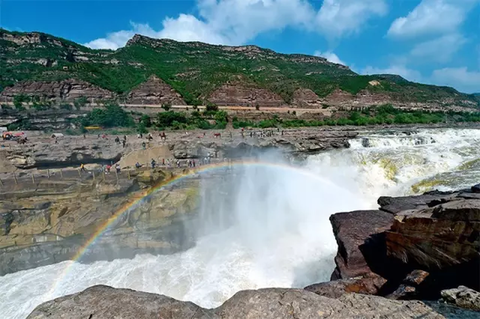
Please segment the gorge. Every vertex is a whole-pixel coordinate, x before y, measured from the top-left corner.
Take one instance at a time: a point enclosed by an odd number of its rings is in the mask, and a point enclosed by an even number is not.
[[[172,234],[168,241],[182,243],[193,241],[194,245],[188,245],[177,250],[161,254],[140,253],[130,257],[94,261],[82,259],[99,249],[104,241],[127,230],[117,222],[95,235],[87,247],[81,247],[76,261],[65,261],[9,273],[0,278],[0,307],[7,318],[25,318],[36,306],[48,300],[81,291],[91,286],[100,284],[166,295],[179,300],[191,301],[204,308],[218,307],[240,290],[274,287],[301,288],[316,283],[329,281],[335,267],[337,244],[328,218],[335,213],[378,208],[377,199],[381,196],[399,196],[419,194],[436,189],[443,191],[466,189],[477,183],[480,177],[480,163],[478,159],[480,132],[479,128],[446,128],[428,129],[406,129],[360,130],[348,140],[349,148],[331,149],[313,154],[307,152],[300,158],[285,156],[278,148],[260,151],[254,161],[244,158],[242,163],[215,166],[178,180],[159,189],[134,205],[120,208],[117,221],[138,218],[129,231],[135,233],[137,242],[151,240],[151,230],[163,226],[157,222],[169,216],[161,216],[170,209],[160,205],[163,199],[162,191],[179,192],[197,182],[194,205],[182,206],[187,210],[195,208],[197,218],[182,219],[182,231]],[[363,297],[348,297],[332,302],[332,309],[353,298],[360,304]],[[107,296],[118,294],[103,288],[93,288],[89,291]],[[146,209],[162,211],[159,215],[145,214]],[[281,294],[305,294],[294,290],[284,290]],[[30,318],[41,318],[41,309]],[[214,317],[213,313],[204,312],[207,316]],[[83,296],[90,298],[87,291]]]

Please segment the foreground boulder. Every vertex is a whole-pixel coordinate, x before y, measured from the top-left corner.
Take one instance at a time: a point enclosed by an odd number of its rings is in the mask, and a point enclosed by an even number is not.
[[[443,290],[441,293],[442,297],[445,301],[456,305],[460,307],[477,311],[480,311],[480,292],[470,289],[464,286],[459,286],[458,288]]]
[[[368,239],[370,246],[377,246],[376,249],[383,250],[381,246],[384,241],[379,234],[384,232],[391,227],[394,219],[393,215],[389,213],[377,210],[371,211],[358,211],[346,213],[340,213],[332,215],[330,219],[335,237],[338,245],[338,252],[335,258],[336,268],[332,276],[332,280],[337,279],[346,279],[368,274],[372,271],[369,266],[365,254],[360,250]]]
[[[29,315],[27,319],[105,319],[109,318],[138,319],[156,318],[161,319],[181,319],[185,318],[194,319],[235,319],[239,318],[252,319],[258,318],[265,319],[294,318],[302,319],[313,318],[329,318],[333,319],[354,318],[404,318],[422,318],[429,319],[454,318],[463,319],[478,318],[478,313],[446,305],[434,304],[427,304],[417,301],[400,301],[390,300],[380,297],[355,294],[344,295],[338,299],[326,298],[304,290],[294,289],[268,289],[244,291],[239,292],[217,309],[204,309],[190,302],[182,302],[165,296],[123,289],[116,289],[105,286],[95,286],[76,294],[59,298],[45,303],[39,306]]]
[[[420,196],[392,197],[383,197],[379,198],[380,211],[361,211],[333,214],[330,219],[338,245],[338,251],[335,261],[337,266],[331,279],[340,281],[311,286],[308,289],[322,295],[336,297],[356,289],[360,293],[380,295],[395,299],[438,299],[442,290],[464,285],[476,290],[480,290],[480,200],[475,186],[470,189],[454,192],[445,192],[433,191]],[[384,279],[384,284],[379,288],[378,276]]]

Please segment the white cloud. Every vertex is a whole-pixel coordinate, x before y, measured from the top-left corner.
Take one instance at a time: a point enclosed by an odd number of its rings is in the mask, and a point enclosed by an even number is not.
[[[313,8],[307,0],[198,0],[199,18],[189,14],[181,14],[176,18],[167,17],[163,22],[162,30],[156,31],[144,24],[132,24],[132,29],[109,33],[106,38],[98,39],[85,44],[93,48],[120,48],[136,33],[156,38],[168,38],[180,41],[198,41],[216,44],[241,45],[252,39],[260,33],[272,30],[279,30],[289,26],[295,27],[310,28],[309,22],[313,21],[315,13]]]
[[[354,32],[358,32],[363,24],[373,16],[386,14],[387,8],[384,0],[325,0],[320,10],[316,12],[310,1],[313,0],[197,0],[198,17],[188,14],[181,14],[176,18],[167,17],[163,22],[163,28],[158,31],[153,30],[148,24],[138,24],[132,23],[132,29],[109,33],[105,38],[97,39],[85,44],[89,47],[115,49],[121,47],[136,33],[156,38],[169,38],[181,41],[198,41],[216,44],[241,45],[251,40],[261,33],[276,30],[281,30],[287,27],[293,27],[311,31],[322,32],[332,39]]]
[[[408,80],[418,82],[422,81],[422,77],[420,72],[409,68],[404,65],[391,65],[386,68],[378,68],[370,66],[365,67],[360,73],[365,75],[380,74],[392,74],[399,75]]]
[[[319,57],[323,57],[327,59],[327,61],[338,64],[347,65],[347,64],[340,59],[336,54],[331,51],[323,52],[319,51],[315,51],[314,55]]]
[[[420,4],[413,9],[407,16],[398,18],[393,22],[388,31],[388,35],[394,37],[401,37],[408,38],[428,35],[449,33],[458,29],[465,19],[468,12],[479,0],[422,0]]]
[[[473,93],[480,92],[480,72],[474,71],[470,71],[465,67],[461,67],[457,68],[446,68],[435,70],[432,74],[431,78],[431,82],[440,85],[452,86],[463,92],[469,93]]]
[[[276,30],[280,30],[288,26],[293,27],[309,28],[315,13],[314,9],[308,0],[204,0],[198,0],[198,6],[200,10],[200,15],[215,32],[222,34],[224,38],[229,39],[229,43],[242,44],[252,39],[259,34],[267,31]]]
[[[448,34],[433,40],[423,42],[414,46],[410,53],[412,57],[417,58],[428,58],[430,61],[443,62],[441,63],[450,61],[452,57],[467,41],[463,35],[457,33],[452,34]]]
[[[327,37],[332,38],[340,37],[343,35],[358,32],[361,27],[373,16],[382,16],[386,14],[388,10],[388,8],[384,0],[324,0],[323,4],[316,17],[316,24],[320,29],[321,32],[327,35]]]
[[[109,49],[114,50],[124,46],[129,39],[130,39],[137,33],[152,37],[157,37],[158,33],[151,28],[148,24],[138,24],[131,22],[132,30],[124,30],[107,34],[107,37],[94,40],[85,44],[85,46],[95,49]]]

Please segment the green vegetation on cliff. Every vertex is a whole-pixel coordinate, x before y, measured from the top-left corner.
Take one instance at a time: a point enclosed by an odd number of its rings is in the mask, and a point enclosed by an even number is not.
[[[452,112],[445,113],[441,112],[409,111],[404,111],[396,109],[389,104],[378,107],[367,108],[361,112],[349,112],[334,119],[316,120],[290,119],[283,119],[276,115],[269,119],[255,122],[234,117],[232,121],[233,128],[283,128],[329,126],[343,126],[347,125],[358,126],[385,124],[426,124],[472,122],[480,122],[480,113]],[[224,111],[205,111],[201,113],[196,111],[190,113],[169,111],[157,113],[155,118],[145,114],[138,120],[137,129],[138,133],[146,133],[150,130],[180,130],[203,129],[225,129],[228,121],[228,114]],[[133,117],[117,105],[110,104],[102,109],[95,109],[88,113],[86,117],[81,120],[82,126],[99,125],[105,128],[120,127],[134,127]]]
[[[98,125],[106,128],[119,127],[131,127],[135,125],[134,121],[131,115],[118,105],[112,104],[108,104],[103,108],[97,108],[88,113],[85,117],[81,119],[81,123],[83,126]]]
[[[234,118],[233,123],[234,128],[248,127],[265,128],[280,127],[287,128],[294,127],[337,126],[351,125],[355,126],[359,126],[383,124],[424,124],[447,123],[474,122],[480,122],[480,113],[452,112],[445,113],[441,112],[411,111],[405,111],[396,109],[389,105],[379,106],[381,107],[368,108],[361,112],[350,112],[345,116],[334,119],[327,119],[323,121],[316,120],[288,119],[282,119],[275,115],[272,119],[257,122],[241,120]]]
[[[12,85],[19,81],[31,80],[36,81],[57,81],[71,78],[80,79],[121,95],[125,95],[136,86],[155,74],[182,95],[183,99],[189,104],[196,105],[206,100],[213,91],[227,83],[235,83],[243,86],[264,88],[278,94],[288,103],[292,102],[294,93],[298,88],[311,89],[320,97],[324,97],[338,89],[353,94],[366,90],[375,93],[381,93],[399,101],[431,102],[440,100],[457,105],[480,105],[480,100],[472,95],[462,94],[451,88],[420,84],[407,81],[399,76],[385,75],[362,76],[353,72],[347,67],[331,63],[322,58],[297,54],[291,55],[281,54],[254,46],[234,47],[218,46],[195,42],[182,43],[170,40],[158,40],[136,35],[124,48],[115,51],[105,50],[93,50],[66,40],[41,33],[24,33],[12,32],[0,29],[0,88]]]

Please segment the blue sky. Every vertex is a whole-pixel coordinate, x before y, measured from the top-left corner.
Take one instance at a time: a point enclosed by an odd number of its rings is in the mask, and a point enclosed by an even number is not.
[[[115,49],[123,46],[128,39],[136,33],[159,38],[165,37],[183,41],[201,41],[210,43],[234,45],[253,44],[285,53],[300,53],[321,55],[332,61],[348,65],[356,72],[361,74],[384,73],[395,73],[413,81],[452,86],[463,92],[480,92],[480,0],[169,0],[105,1],[83,0],[0,0],[0,26],[11,30],[26,31],[41,31],[72,40],[94,48],[106,48]]]

